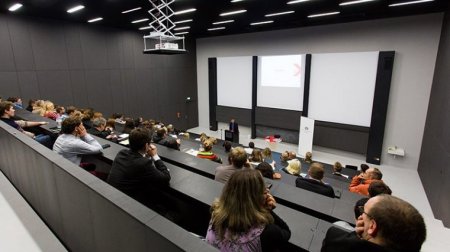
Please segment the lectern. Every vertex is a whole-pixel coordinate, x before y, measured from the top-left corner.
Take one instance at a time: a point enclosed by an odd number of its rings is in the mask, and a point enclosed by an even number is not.
[[[225,130],[225,140],[228,141],[236,143],[239,143],[239,133],[235,133],[229,130]]]

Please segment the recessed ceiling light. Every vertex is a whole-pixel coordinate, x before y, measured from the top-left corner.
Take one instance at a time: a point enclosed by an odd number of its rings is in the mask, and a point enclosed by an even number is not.
[[[191,22],[194,20],[192,19],[188,19],[186,20],[182,20],[173,22],[176,24],[179,24],[184,23]]]
[[[85,8],[83,5],[80,5],[73,7],[67,10],[67,13],[72,13],[76,12]]]
[[[287,2],[287,4],[294,4],[298,3],[307,2],[311,0],[294,0],[292,1]]]
[[[272,23],[275,21],[269,20],[267,21],[256,22],[249,24],[253,26],[255,25],[259,25]]]
[[[391,4],[387,6],[392,7],[393,7],[405,5],[416,4],[428,2],[435,1],[433,0],[419,0],[415,1],[411,1],[399,3]]]
[[[8,10],[12,12],[17,10],[23,6],[23,5],[19,3],[15,3],[17,4],[12,4],[14,5],[10,6]]]
[[[187,9],[183,10],[174,12],[174,15],[178,15],[192,12],[196,11],[196,9],[194,8],[189,8],[191,9]]]
[[[362,3],[376,1],[374,0],[356,0],[354,1],[343,2],[338,5],[343,6],[357,4]]]
[[[225,21],[220,21],[212,23],[214,25],[223,24],[227,23],[231,23],[235,21],[233,20],[223,20]]]
[[[226,27],[217,27],[215,28],[209,28],[208,31],[222,30],[226,29],[224,28]]]
[[[130,9],[122,12],[122,14],[124,14],[138,10],[143,9],[141,7],[137,7],[137,8]]]
[[[139,30],[146,30],[152,28],[150,26],[146,26],[144,27],[140,27]]]
[[[329,13],[324,13],[309,15],[308,18],[312,18],[326,16],[340,14],[340,12],[327,12]]]
[[[190,29],[190,26],[185,26],[183,27],[177,27],[172,30],[178,31],[176,30],[183,30]]]
[[[291,14],[295,12],[296,11],[287,11],[283,12],[279,12],[277,13],[266,14],[265,17],[269,17],[283,15]]]
[[[137,23],[144,22],[150,20],[148,18],[144,18],[144,19],[135,20],[130,23]]]
[[[182,35],[190,33],[188,32],[181,32],[177,33],[174,33],[174,35]]]
[[[229,12],[221,13],[220,16],[225,16],[237,14],[243,13],[247,11],[248,10],[243,9],[242,10],[238,10]]]
[[[96,22],[104,19],[102,17],[98,17],[90,20],[88,20],[88,23]]]

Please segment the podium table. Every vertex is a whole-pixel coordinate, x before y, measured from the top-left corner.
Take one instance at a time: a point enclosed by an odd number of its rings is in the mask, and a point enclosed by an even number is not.
[[[229,130],[225,130],[225,140],[228,141],[236,143],[239,143],[239,133],[235,133]]]

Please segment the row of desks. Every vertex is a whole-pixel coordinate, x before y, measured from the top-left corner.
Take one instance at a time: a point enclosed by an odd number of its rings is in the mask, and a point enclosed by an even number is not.
[[[271,192],[279,203],[275,211],[278,215],[286,221],[291,229],[292,233],[290,243],[300,248],[312,251],[319,251],[325,234],[327,229],[332,225],[331,222],[341,220],[354,224],[353,210],[353,206],[357,198],[353,199],[349,196],[347,200],[339,199],[333,199],[320,195],[276,181],[270,181],[273,185]],[[213,180],[215,168],[218,164],[207,160],[203,160],[182,152],[167,148],[163,146],[158,146],[158,152],[170,170],[172,178],[170,183],[170,187],[173,192],[187,197],[208,208],[215,198],[219,197],[223,186],[221,183]],[[42,121],[47,121],[50,123],[41,127],[50,134],[55,134],[56,122],[46,118],[41,117],[24,110],[17,110],[16,116],[25,120]],[[125,147],[99,138],[95,138],[102,144],[108,144],[112,146],[103,150],[103,154],[99,158],[110,165],[119,151]]]

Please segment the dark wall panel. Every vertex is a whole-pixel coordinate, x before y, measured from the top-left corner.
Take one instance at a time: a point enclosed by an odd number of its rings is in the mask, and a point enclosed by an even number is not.
[[[368,129],[364,130],[355,130],[355,126],[350,126],[338,127],[331,125],[328,123],[321,123],[316,121],[314,129],[314,133],[313,144],[316,145],[331,148],[352,152],[356,153],[365,154],[367,149],[368,139],[369,136]]]
[[[262,125],[270,127],[294,130],[298,131],[300,126],[300,118],[303,112],[299,111],[285,110],[279,109],[260,107],[256,107],[255,122],[258,125]]]
[[[84,61],[84,65],[86,69],[108,69],[108,63],[106,42],[108,35],[98,30],[83,30],[80,35],[81,41],[81,45],[84,57],[83,56]]]
[[[134,52],[134,50],[133,39],[128,36],[124,36],[122,40],[122,44],[121,63],[121,67],[124,68],[132,69],[135,67],[134,60],[134,54],[129,52]]]
[[[106,115],[104,116],[109,116],[113,113],[115,112],[119,113],[123,113],[124,109],[123,91],[123,87],[121,79],[121,71],[111,70],[109,72],[111,96],[113,100],[112,106],[113,107],[109,108],[109,111],[105,111]]]
[[[447,11],[445,14],[437,57],[435,71],[429,102],[427,117],[418,168],[418,172],[434,214],[435,218],[441,219],[446,227],[450,227],[450,204],[448,195],[450,188],[448,181],[450,181],[450,169],[446,166],[450,161],[450,87],[448,83],[450,76],[450,12]]]
[[[6,19],[0,16],[0,67],[0,71],[15,71],[15,67],[13,54],[10,36],[9,34],[8,23]]]
[[[80,29],[77,25],[71,29],[70,30],[70,26],[65,25],[64,35],[65,39],[67,53],[68,61],[69,68],[75,70],[80,70],[85,68],[84,64],[82,46],[81,47],[80,33]]]
[[[4,98],[6,98],[12,96],[18,96],[20,95],[20,91],[18,83],[17,76],[16,72],[0,72],[0,95]]]
[[[95,70],[93,71],[86,71],[86,87],[87,91],[86,94],[88,98],[90,106],[94,108],[99,111],[104,111],[104,113],[111,112],[109,108],[112,107],[111,91],[111,87],[109,85],[110,78],[108,70]],[[99,95],[100,93],[103,99],[99,99]]]
[[[251,123],[251,109],[247,109],[231,107],[221,106],[216,106],[216,111],[217,121],[219,122],[223,122],[228,123],[233,118],[235,119],[238,124],[245,126],[250,127]]]
[[[67,51],[66,49],[64,35],[64,27],[58,22],[49,22],[41,20],[38,20],[29,25],[29,30],[31,35],[31,39],[34,59],[36,67],[36,70],[61,70],[68,69]]]
[[[43,99],[48,99],[58,104],[64,104],[73,97],[71,90],[70,74],[68,70],[64,71],[38,71],[37,75],[39,86],[40,93]]]
[[[77,106],[84,107],[89,107],[89,103],[87,93],[86,83],[85,72],[80,70],[72,70],[71,72],[70,70],[71,87],[70,91],[72,95],[72,101],[68,100],[63,104],[67,105],[71,105],[76,104]]]
[[[31,98],[37,97],[36,96],[36,94],[40,95],[38,82],[36,72],[32,71],[28,71],[26,72],[19,72],[17,73],[18,77],[18,82],[20,89],[21,90],[22,90],[21,94],[23,101],[24,105]]]
[[[14,61],[11,61],[11,63],[15,63],[17,71],[30,71],[35,70],[34,55],[32,46],[31,39],[27,22],[20,20],[14,20],[7,23],[9,28],[11,39],[12,49],[14,56]]]

